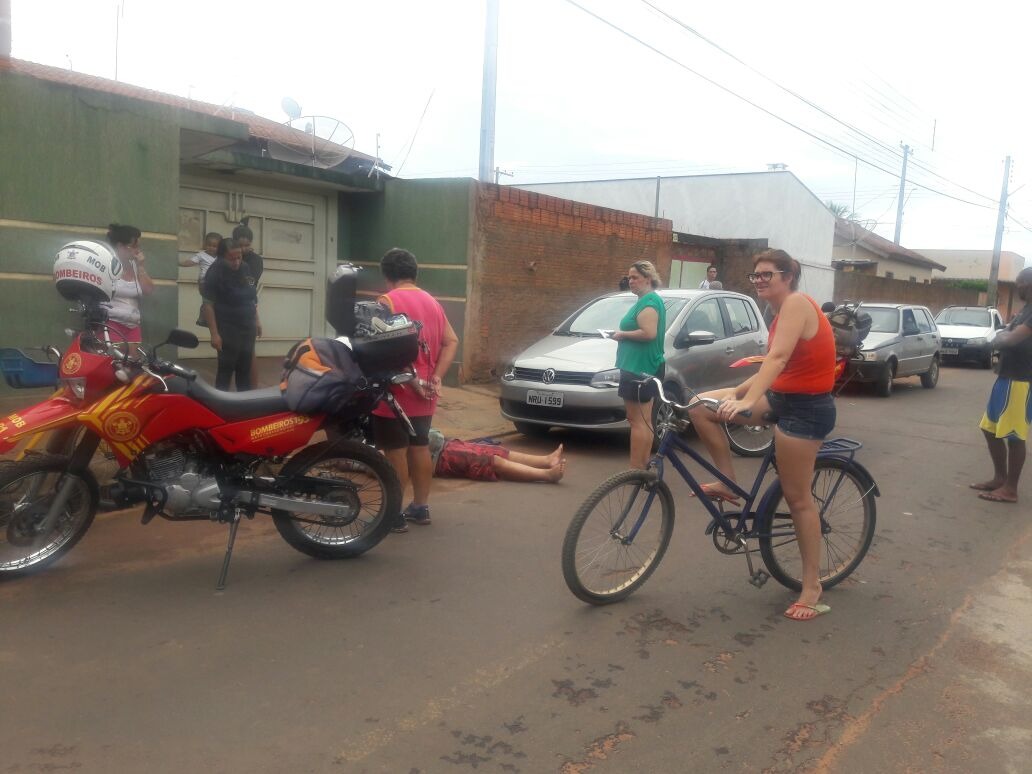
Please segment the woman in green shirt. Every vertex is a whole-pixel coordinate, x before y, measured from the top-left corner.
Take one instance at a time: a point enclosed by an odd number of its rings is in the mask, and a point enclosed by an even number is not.
[[[630,291],[639,298],[620,322],[619,329],[611,335],[618,343],[616,365],[621,371],[618,393],[625,403],[627,418],[631,428],[630,445],[630,463],[633,468],[646,469],[652,443],[652,405],[656,392],[654,382],[641,383],[642,374],[651,374],[663,379],[665,366],[663,340],[666,328],[664,303],[655,290],[660,284],[658,272],[650,261],[638,261],[629,268],[627,275]]]

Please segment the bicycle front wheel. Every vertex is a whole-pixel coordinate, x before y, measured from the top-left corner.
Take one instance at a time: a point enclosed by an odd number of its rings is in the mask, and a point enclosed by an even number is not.
[[[811,490],[821,519],[821,548],[818,573],[821,586],[826,590],[838,584],[853,572],[867,553],[875,533],[876,513],[875,496],[870,486],[855,470],[849,461],[836,458],[817,458]],[[758,542],[761,556],[771,576],[785,587],[797,591],[801,589],[801,561],[792,519],[780,488],[780,480],[772,483],[773,496],[769,499],[770,505],[756,520],[761,535]]]
[[[644,583],[657,567],[669,544],[674,523],[674,501],[668,486],[650,471],[630,470],[613,476],[598,487],[579,508],[568,528],[562,548],[562,564],[565,581],[573,594],[583,601],[597,605],[609,604],[624,599]]]

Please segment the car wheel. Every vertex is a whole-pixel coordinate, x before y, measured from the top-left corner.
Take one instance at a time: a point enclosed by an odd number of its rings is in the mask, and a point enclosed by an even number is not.
[[[521,422],[516,421],[513,423],[516,430],[522,434],[529,437],[543,437],[549,434],[550,426],[531,423]]]
[[[939,376],[939,359],[934,357],[928,370],[920,376],[922,387],[929,389],[934,388],[937,384]]]
[[[890,397],[892,393],[896,367],[895,361],[889,361],[881,374],[875,384],[875,391],[878,396],[885,398]]]
[[[987,369],[991,369],[993,366],[993,353],[991,350],[983,359],[980,364],[982,368]]]

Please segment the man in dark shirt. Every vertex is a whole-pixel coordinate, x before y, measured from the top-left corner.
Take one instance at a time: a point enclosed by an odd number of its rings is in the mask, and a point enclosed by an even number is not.
[[[987,501],[1016,503],[1018,498],[1017,486],[1025,460],[1029,425],[1032,424],[1032,353],[1032,268],[1025,268],[1016,279],[1016,292],[1025,305],[1003,332],[999,332],[994,340],[994,347],[1000,350],[999,374],[990,395],[987,407],[980,426],[986,438],[994,470],[994,477],[988,481],[970,484],[971,488],[980,490],[979,497]]]
[[[252,247],[254,236],[253,231],[248,227],[246,217],[244,222],[233,229],[232,236],[236,243],[242,250],[243,260],[255,282],[255,291],[257,295],[264,268],[264,261],[263,256],[257,253]],[[256,353],[252,351],[252,359],[250,375],[250,383],[254,389],[258,386],[258,374]]]
[[[228,391],[231,379],[235,379],[236,390],[245,391],[253,388],[252,369],[256,336],[261,336],[261,324],[256,307],[256,282],[247,265],[243,262],[240,247],[232,240],[222,240],[219,247],[219,258],[209,269],[202,284],[203,313],[210,329],[212,346],[218,351],[218,367],[216,377],[216,388]]]

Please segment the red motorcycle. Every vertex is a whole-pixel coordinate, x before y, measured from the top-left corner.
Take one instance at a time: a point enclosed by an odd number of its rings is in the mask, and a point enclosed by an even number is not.
[[[344,413],[299,414],[289,409],[279,387],[232,394],[214,389],[190,368],[157,357],[161,346],[196,347],[199,340],[191,333],[174,329],[164,344],[129,356],[129,348],[110,341],[103,323],[104,311],[93,307],[86,311],[86,325],[60,360],[58,390],[47,400],[0,419],[0,452],[9,452],[23,438],[55,430],[74,440],[63,454],[28,454],[19,461],[0,463],[0,578],[42,569],[70,550],[90,527],[98,507],[99,486],[88,465],[103,441],[120,467],[108,494],[119,508],[143,504],[142,524],[158,516],[175,521],[208,520],[229,525],[229,540],[217,587],[223,588],[240,519],[269,513],[280,535],[295,549],[317,558],[352,558],[372,548],[390,532],[392,519],[400,512],[402,495],[396,475],[384,457],[361,441],[361,423],[375,404],[385,400],[407,421],[388,388],[414,378],[401,365],[370,369]],[[308,445],[317,430],[326,430],[329,441]]]

